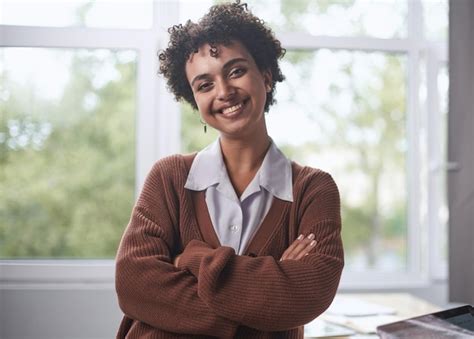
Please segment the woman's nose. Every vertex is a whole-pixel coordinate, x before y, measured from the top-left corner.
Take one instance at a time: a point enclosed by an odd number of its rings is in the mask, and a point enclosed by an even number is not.
[[[232,98],[235,94],[235,88],[225,80],[222,80],[217,82],[217,99],[223,101],[227,101]]]

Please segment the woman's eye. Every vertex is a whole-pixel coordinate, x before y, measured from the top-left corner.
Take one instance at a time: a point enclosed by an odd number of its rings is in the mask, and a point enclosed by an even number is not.
[[[198,91],[204,91],[208,90],[211,86],[211,83],[206,82],[201,84],[198,87]]]
[[[237,69],[233,69],[230,73],[230,77],[236,77],[240,76],[245,73],[245,69],[241,68],[235,68]]]

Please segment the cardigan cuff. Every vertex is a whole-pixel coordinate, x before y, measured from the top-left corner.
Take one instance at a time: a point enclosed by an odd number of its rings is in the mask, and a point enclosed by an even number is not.
[[[188,244],[181,255],[178,264],[178,268],[183,269],[189,270],[197,278],[199,274],[199,269],[201,262],[201,260],[204,255],[212,253],[215,250],[209,245],[201,241],[195,240],[191,240]]]

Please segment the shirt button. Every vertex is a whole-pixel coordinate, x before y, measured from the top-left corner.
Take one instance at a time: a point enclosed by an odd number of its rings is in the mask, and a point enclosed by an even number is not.
[[[235,233],[236,232],[239,230],[239,226],[237,225],[232,225],[231,227],[230,225],[230,230]]]

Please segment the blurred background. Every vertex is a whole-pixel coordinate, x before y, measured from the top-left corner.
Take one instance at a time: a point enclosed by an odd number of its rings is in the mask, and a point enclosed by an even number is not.
[[[163,78],[157,75],[157,52],[167,46],[167,27],[190,19],[196,22],[214,2],[201,0],[151,1],[46,1],[0,0],[0,110],[0,243],[2,303],[3,338],[28,338],[35,330],[13,328],[25,318],[34,319],[44,338],[60,338],[63,330],[44,325],[62,318],[73,337],[104,338],[114,336],[121,315],[115,300],[113,281],[113,258],[146,174],[156,160],[168,154],[199,151],[218,136],[212,129],[204,134],[198,115],[188,104],[176,103],[166,89]],[[407,290],[439,304],[446,303],[448,210],[446,196],[448,64],[448,0],[247,0],[249,8],[270,25],[288,52],[280,63],[287,81],[277,85],[277,102],[266,116],[271,137],[290,159],[331,172],[341,191],[346,266],[340,289],[348,291]],[[75,334],[71,328],[83,329],[88,324],[87,334]],[[76,316],[64,315],[64,308]]]

